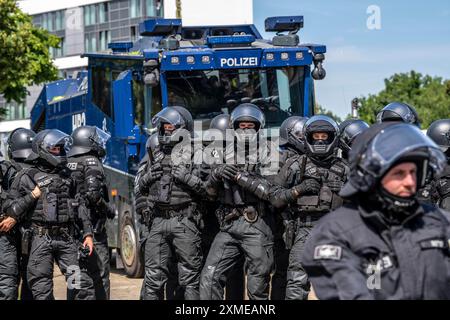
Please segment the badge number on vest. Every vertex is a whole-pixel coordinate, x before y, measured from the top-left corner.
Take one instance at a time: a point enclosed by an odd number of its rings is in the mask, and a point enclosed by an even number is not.
[[[342,249],[341,247],[333,245],[320,245],[315,247],[314,254],[314,260],[339,260],[341,259]]]
[[[77,168],[77,163],[67,163],[67,167],[71,170],[76,170]]]

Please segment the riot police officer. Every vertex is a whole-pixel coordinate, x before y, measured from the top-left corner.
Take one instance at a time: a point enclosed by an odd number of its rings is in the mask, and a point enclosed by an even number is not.
[[[181,107],[167,107],[154,116],[152,123],[157,128],[159,144],[157,148],[161,156],[149,161],[147,171],[138,181],[138,189],[141,194],[148,196],[149,208],[148,212],[152,214],[149,230],[145,244],[145,286],[144,299],[162,299],[163,290],[168,277],[171,256],[174,251],[179,273],[178,281],[185,291],[184,295],[185,299],[199,299],[199,280],[202,263],[202,258],[200,230],[202,224],[200,212],[197,208],[199,195],[204,195],[205,191],[203,183],[197,175],[198,168],[192,162],[191,138],[192,133],[187,130],[192,128],[192,117],[188,111]]]
[[[359,119],[350,119],[344,121],[339,125],[340,137],[340,148],[342,152],[342,158],[347,160],[350,151],[353,143],[357,136],[370,126],[364,121]]]
[[[230,128],[230,115],[226,114],[219,114],[212,119],[210,123],[209,130],[206,130],[203,135],[203,142],[204,148],[202,151],[204,157],[201,168],[203,173],[202,178],[206,180],[209,175],[214,164],[219,164],[223,162],[224,151],[226,147],[226,136],[227,132]],[[203,250],[205,260],[215,237],[220,230],[218,221],[214,213],[218,207],[217,202],[207,197],[201,203],[203,208],[204,214],[203,214],[205,226],[202,236],[203,240]],[[242,256],[236,263],[229,275],[226,283],[225,300],[240,300],[244,299],[245,284],[244,263],[244,259]]]
[[[421,196],[431,202],[448,211],[450,211],[450,119],[443,119],[432,122],[427,131],[427,135],[438,145],[447,157],[447,164],[441,176],[434,180],[431,180],[427,186],[421,190]]]
[[[93,299],[93,286],[89,279],[80,275],[86,270],[80,269],[78,258],[80,246],[78,240],[77,231],[82,232],[83,244],[83,253],[88,248],[89,254],[93,251],[92,229],[86,208],[79,204],[74,184],[66,165],[66,155],[71,142],[70,136],[58,130],[43,130],[36,135],[32,142],[32,152],[26,161],[33,161],[33,166],[18,173],[10,189],[8,196],[10,201],[5,208],[8,215],[13,217],[17,222],[25,221],[30,223],[32,231],[31,248],[27,271],[28,283],[34,298],[38,300],[53,299],[53,263],[57,263],[68,283],[68,299]]]
[[[445,157],[436,145],[416,127],[402,123],[381,123],[371,127],[358,137],[350,154],[350,163],[351,169],[348,181],[340,194],[351,201],[320,220],[307,241],[303,257],[303,265],[310,278],[318,299],[450,299],[450,280],[448,255],[450,234],[450,214],[432,206],[419,203],[416,198],[417,189],[424,184],[428,169],[432,171],[433,175],[438,175],[442,170],[445,163]]]
[[[391,102],[382,109],[377,115],[377,122],[386,122],[390,121],[397,122],[403,122],[411,124],[416,126],[420,128],[420,123],[418,115],[415,108],[405,103],[399,102]]]
[[[294,217],[286,210],[271,209],[278,212],[275,213],[276,221],[274,239],[275,270],[272,276],[271,289],[271,300],[284,300],[286,297],[287,271],[289,263],[289,255],[293,239],[286,239],[294,236],[294,228],[295,222]],[[297,155],[305,154],[306,148],[303,132],[304,125],[309,118],[308,117],[292,116],[283,121],[280,127],[279,137],[280,151],[280,169],[288,159]]]
[[[105,174],[102,164],[102,160],[106,155],[105,147],[110,135],[102,130],[94,126],[82,126],[75,129],[71,134],[72,140],[72,145],[67,155],[68,159],[67,167],[72,171],[72,177],[75,182],[78,194],[83,195],[84,202],[89,211],[89,216],[93,227],[94,243],[95,248],[86,265],[87,271],[87,275],[91,277],[94,284],[96,300],[109,300],[110,296],[110,260],[106,229],[106,222],[107,218],[112,219],[115,217],[115,210],[109,203],[109,197]]]
[[[272,204],[279,209],[286,210],[293,219],[295,224],[291,228],[295,232],[286,232],[285,237],[287,245],[291,247],[287,277],[286,299],[290,300],[297,299],[306,299],[309,291],[309,283],[307,275],[302,265],[301,255],[304,249],[304,244],[312,229],[319,219],[332,210],[342,205],[342,200],[338,194],[346,179],[348,167],[336,154],[339,142],[339,131],[337,123],[329,117],[322,115],[317,115],[312,117],[305,123],[303,131],[305,139],[306,155],[297,154],[287,159],[280,171],[270,192],[270,199]]]
[[[18,229],[17,222],[13,217],[2,214],[0,225],[0,300],[17,300],[18,274],[22,280],[21,291],[21,300],[28,300],[33,299],[27,284],[26,277],[26,271],[27,255],[21,255],[22,252],[27,253],[28,249],[28,244],[21,248],[19,240],[20,234]],[[2,202],[7,199],[7,193],[10,188],[13,181],[19,171],[29,166],[24,161],[31,152],[31,143],[35,133],[29,129],[21,128],[17,128],[10,133],[7,140],[7,149],[9,161],[3,161],[0,163],[1,185],[1,192]],[[21,228],[24,232],[24,237],[27,237],[26,226],[22,224]]]
[[[264,128],[265,120],[263,112],[255,105],[248,103],[243,103],[235,108],[230,116],[230,124],[234,131],[233,141],[227,142],[227,147],[225,151],[225,164],[215,165],[206,183],[207,194],[217,200],[219,207],[216,211],[220,226],[220,230],[213,242],[202,272],[200,286],[200,298],[207,300],[219,300],[223,298],[225,284],[230,272],[244,255],[247,274],[247,290],[249,299],[268,299],[270,275],[273,268],[273,217],[267,211],[267,204],[269,184],[262,175],[264,164],[261,159],[251,158],[258,152],[258,131]]]
[[[153,215],[151,214],[147,196],[140,194],[139,183],[141,178],[146,173],[149,162],[154,161],[164,154],[158,151],[158,133],[154,133],[146,140],[146,152],[139,164],[138,171],[135,178],[135,210],[140,219],[140,251],[143,257],[145,254],[145,244],[152,221]],[[169,270],[168,279],[165,288],[165,296],[167,300],[182,300],[184,296],[184,290],[178,283],[178,271],[176,267],[176,261],[172,255],[172,263],[169,264]],[[140,295],[140,299],[144,301],[145,293],[145,280],[142,284]]]

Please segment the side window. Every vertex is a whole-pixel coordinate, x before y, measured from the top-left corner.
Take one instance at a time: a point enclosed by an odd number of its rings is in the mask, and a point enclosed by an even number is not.
[[[111,118],[111,86],[112,82],[110,68],[95,67],[91,69],[92,77],[92,102],[99,108],[109,117]]]

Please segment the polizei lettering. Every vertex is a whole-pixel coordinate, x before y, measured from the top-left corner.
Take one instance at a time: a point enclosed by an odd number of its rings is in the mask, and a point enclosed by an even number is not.
[[[258,58],[256,57],[242,57],[240,58],[221,58],[220,61],[220,65],[221,67],[225,66],[234,67],[257,66],[258,66]]]

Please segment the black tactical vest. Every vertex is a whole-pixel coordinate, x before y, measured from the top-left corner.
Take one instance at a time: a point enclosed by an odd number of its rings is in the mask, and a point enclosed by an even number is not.
[[[152,159],[151,164],[161,163],[163,173],[162,177],[151,185],[149,191],[149,200],[158,207],[163,208],[183,205],[192,202],[194,198],[191,190],[181,182],[176,181],[172,175],[172,168],[173,166],[170,153],[155,152],[156,156]],[[192,169],[192,164],[186,164],[191,171]]]
[[[293,178],[293,185],[297,185],[306,179],[314,179],[320,183],[321,187],[319,193],[315,195],[308,195],[299,197],[295,209],[303,213],[326,213],[339,207],[343,204],[343,199],[336,193],[331,191],[327,184],[330,181],[339,181],[345,183],[347,179],[348,167],[346,164],[338,159],[330,163],[329,167],[319,166],[306,156],[304,155],[289,159],[290,165],[288,165],[289,170],[294,173]]]
[[[68,174],[64,171],[57,173],[50,173],[41,171],[35,168],[31,168],[25,171],[40,189],[42,193],[40,197],[37,201],[36,205],[31,215],[31,221],[40,223],[57,224],[66,223],[74,221],[74,214],[70,208],[71,196],[71,181]]]

